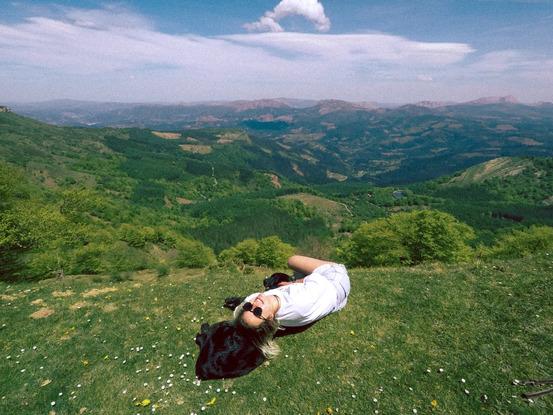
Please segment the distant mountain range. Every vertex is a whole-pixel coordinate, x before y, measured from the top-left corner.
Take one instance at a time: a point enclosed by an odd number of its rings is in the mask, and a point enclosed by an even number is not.
[[[18,113],[52,124],[79,126],[133,126],[159,128],[175,128],[209,126],[226,126],[250,119],[258,119],[262,121],[272,121],[271,117],[285,116],[289,119],[301,117],[307,113],[318,113],[321,117],[331,113],[363,112],[383,112],[412,107],[419,107],[431,109],[441,112],[454,111],[458,108],[475,107],[501,105],[513,113],[523,108],[540,110],[544,108],[551,111],[553,103],[543,102],[532,104],[521,104],[514,96],[485,97],[462,103],[447,101],[423,101],[412,104],[388,104],[373,102],[351,102],[333,99],[319,101],[284,98],[253,100],[221,101],[182,103],[133,103],[101,102],[70,100],[58,100],[30,103],[8,103],[9,107]]]

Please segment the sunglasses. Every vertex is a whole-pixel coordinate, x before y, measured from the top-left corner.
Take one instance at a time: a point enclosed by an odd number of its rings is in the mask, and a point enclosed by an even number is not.
[[[267,320],[266,318],[262,316],[262,311],[263,311],[261,307],[254,307],[252,303],[248,302],[246,302],[242,307],[244,311],[248,312],[248,311],[253,313],[256,317],[261,319],[263,320]]]

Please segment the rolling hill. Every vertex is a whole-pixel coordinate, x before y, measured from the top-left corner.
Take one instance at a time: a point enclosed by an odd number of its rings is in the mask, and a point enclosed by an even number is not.
[[[319,101],[310,106],[291,106],[285,99],[191,104],[136,104],[55,102],[14,107],[22,112],[51,123],[103,127],[131,127],[148,128],[161,131],[177,132],[216,128],[229,128],[242,130],[249,135],[256,148],[241,150],[257,152],[255,157],[263,159],[260,148],[274,161],[270,168],[294,181],[310,184],[339,180],[370,182],[376,184],[402,184],[436,178],[497,157],[528,156],[551,156],[553,152],[553,105],[547,103],[528,105],[518,103],[510,97],[483,99],[461,104],[426,103],[388,108],[366,103],[352,103],[336,100]],[[262,164],[267,165],[271,160],[264,159]]]

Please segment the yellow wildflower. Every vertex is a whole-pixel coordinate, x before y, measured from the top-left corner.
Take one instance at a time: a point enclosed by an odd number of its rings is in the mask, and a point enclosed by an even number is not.
[[[139,406],[144,407],[149,406],[151,402],[149,399],[145,399],[140,402],[136,403],[135,406]]]

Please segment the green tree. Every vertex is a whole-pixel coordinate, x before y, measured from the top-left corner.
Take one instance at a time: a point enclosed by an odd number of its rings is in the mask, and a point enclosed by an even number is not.
[[[290,245],[282,241],[276,236],[270,236],[259,240],[255,258],[256,265],[270,267],[272,268],[285,266],[287,260],[294,252],[294,248]]]
[[[94,208],[98,206],[99,202],[99,198],[94,192],[89,189],[84,188],[82,189],[74,189],[64,190],[61,195],[60,213],[61,213],[70,220],[76,222],[81,222],[86,221],[87,217]]]
[[[198,241],[181,238],[176,243],[177,256],[175,262],[175,266],[182,268],[195,268],[204,267],[213,264],[215,261],[215,256],[211,248]]]
[[[24,255],[34,250],[39,250],[69,232],[72,227],[54,206],[44,205],[38,201],[26,201],[17,203],[9,210],[0,213],[0,277],[5,279],[18,277],[23,270],[24,264]]]
[[[460,222],[450,215],[439,211],[419,210],[418,211],[404,212],[363,224],[352,234],[351,238],[343,243],[337,250],[337,254],[346,264],[357,266],[415,264],[431,260],[450,262],[460,261],[469,258],[471,251],[468,242],[474,238],[474,232],[469,226]]]
[[[514,258],[527,256],[541,252],[553,252],[553,227],[547,226],[533,226],[524,230],[516,230],[510,233],[501,236],[497,241],[490,249],[486,250],[484,256],[499,258]]]
[[[351,266],[396,265],[409,262],[409,254],[407,249],[402,243],[400,235],[393,229],[388,221],[384,219],[380,219],[369,223],[362,224],[357,230],[352,233],[351,238],[343,242],[337,249],[337,256],[345,263]]]
[[[254,265],[256,262],[256,252],[258,248],[258,242],[253,239],[247,239],[240,242],[234,246],[225,250],[220,253],[218,258],[220,262],[225,263],[232,263],[238,265]]]
[[[142,248],[149,242],[154,242],[158,237],[155,230],[153,228],[149,227],[138,226],[130,224],[124,224],[119,227],[118,234],[120,240],[127,242],[131,246],[137,248]]]
[[[106,264],[104,259],[109,252],[111,248],[108,244],[93,242],[77,249],[72,252],[70,274],[97,274],[108,271],[109,268]]]
[[[17,169],[12,167],[0,160],[0,213],[4,210],[8,209],[15,201],[28,198],[30,192],[26,181],[22,173]]]
[[[219,255],[219,261],[223,263],[239,265],[240,266],[248,265],[272,267],[280,267],[286,265],[287,258],[294,253],[294,248],[290,245],[285,243],[276,236],[269,236],[258,241],[253,239],[247,239],[238,243],[234,246],[223,251]]]

